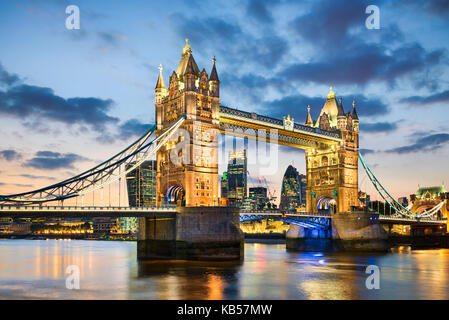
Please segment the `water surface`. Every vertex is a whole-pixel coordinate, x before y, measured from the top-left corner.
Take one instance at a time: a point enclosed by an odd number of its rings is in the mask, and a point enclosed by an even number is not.
[[[285,251],[285,244],[245,243],[245,260],[239,263],[181,262],[138,262],[136,258],[136,242],[68,240],[0,240],[0,298],[5,299],[449,299],[449,249],[413,251],[406,247],[395,249],[391,253],[379,255],[367,255],[343,253],[294,253]],[[380,290],[368,290],[364,284],[368,275],[365,271],[368,265],[378,265],[381,271]],[[70,290],[66,288],[66,268],[71,265],[78,265],[80,272],[80,290]]]

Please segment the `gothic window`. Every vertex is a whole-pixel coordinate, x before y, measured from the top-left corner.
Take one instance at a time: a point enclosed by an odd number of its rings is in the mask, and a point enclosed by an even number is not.
[[[328,158],[327,156],[323,156],[321,161],[321,165],[324,166],[328,166]]]

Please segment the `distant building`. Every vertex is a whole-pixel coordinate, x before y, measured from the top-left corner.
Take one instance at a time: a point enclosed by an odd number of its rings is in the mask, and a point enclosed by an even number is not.
[[[130,207],[149,207],[156,206],[156,186],[157,164],[156,160],[148,160],[150,161],[145,161],[137,168],[127,174],[126,178],[129,204]],[[119,218],[117,222],[117,228],[119,232],[126,233],[128,232],[133,233],[137,231],[137,218],[131,217]],[[134,163],[130,163],[127,168],[135,164]]]
[[[223,172],[223,175],[221,181],[221,198],[228,198],[228,174],[227,172]]]
[[[244,200],[247,196],[247,159],[246,150],[234,150],[229,153],[228,168],[227,172],[228,186],[227,190],[228,194],[229,203],[234,206],[241,206]]]
[[[402,206],[407,207],[409,204],[408,198],[406,197],[402,197],[398,198],[398,201]]]
[[[121,219],[125,219],[127,218],[122,218],[116,219],[108,217],[104,217],[100,218],[94,218],[92,219],[92,223],[93,233],[96,234],[107,234],[114,233],[117,229],[117,222]]]
[[[252,200],[253,201],[253,205],[252,209],[260,210],[264,209],[269,201],[267,195],[267,188],[263,187],[251,187],[253,188],[249,188],[249,194],[248,198]]]
[[[13,219],[11,218],[0,218],[0,233],[10,233],[11,231],[11,226],[13,222]]]
[[[147,207],[156,206],[156,184],[157,164],[155,160],[151,160],[147,161],[144,161],[139,167],[132,171],[128,173],[126,177],[127,184],[129,207]],[[135,164],[130,163],[127,168]]]
[[[370,199],[370,195],[362,191],[360,191],[359,190],[358,195],[359,202],[365,206],[369,206],[367,205],[371,202]]]
[[[305,176],[298,173],[297,169],[290,164],[283,177],[281,195],[280,210],[296,210],[298,207],[305,206],[306,202],[306,193],[307,181]]]

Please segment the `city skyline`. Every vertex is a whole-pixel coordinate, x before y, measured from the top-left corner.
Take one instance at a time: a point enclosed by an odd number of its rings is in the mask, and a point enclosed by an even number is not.
[[[176,68],[187,36],[198,64],[209,70],[215,55],[221,83],[221,104],[278,118],[290,114],[297,123],[305,123],[309,103],[314,121],[323,106],[330,86],[334,87],[337,96],[343,96],[345,111],[350,111],[352,99],[356,100],[360,121],[360,146],[372,168],[396,198],[416,193],[418,185],[439,185],[449,180],[449,174],[444,160],[449,154],[445,147],[449,137],[446,121],[447,117],[447,46],[443,40],[448,35],[444,28],[448,11],[437,7],[438,2],[427,5],[420,19],[413,19],[420,11],[419,5],[383,1],[379,3],[382,18],[380,30],[365,29],[364,1],[354,2],[350,9],[342,11],[340,2],[323,1],[321,10],[311,2],[301,4],[285,1],[267,3],[254,1],[240,2],[241,7],[220,3],[220,11],[211,3],[200,3],[191,6],[181,3],[171,11],[161,5],[136,2],[135,8],[119,4],[109,4],[106,11],[101,4],[78,1],[81,12],[81,30],[65,30],[66,3],[19,3],[1,2],[0,27],[11,32],[0,32],[4,50],[0,55],[0,94],[1,134],[4,138],[0,147],[0,194],[6,194],[30,190],[62,180],[101,162],[144,132],[154,121],[154,88],[161,62],[165,79]],[[279,198],[283,173],[290,163],[305,173],[304,152],[281,146],[277,172],[266,177]],[[359,188],[376,197],[360,171]],[[311,22],[314,15],[331,18],[331,13],[335,19],[321,19],[323,31]],[[248,170],[257,176],[257,165],[252,164],[249,151]],[[337,55],[326,52],[315,54],[328,45]],[[433,31],[429,37],[416,30],[429,30]],[[222,160],[219,173],[223,172],[226,165]],[[207,18],[201,18],[201,12],[210,12]],[[257,25],[263,25],[265,30],[255,30]]]

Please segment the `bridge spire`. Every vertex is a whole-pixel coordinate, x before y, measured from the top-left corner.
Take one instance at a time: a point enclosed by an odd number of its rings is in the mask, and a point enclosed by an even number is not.
[[[310,105],[308,105],[307,108],[307,117],[306,122],[305,124],[309,126],[313,126],[313,121],[311,117],[310,110]]]
[[[215,64],[216,62],[216,60],[215,55],[212,60],[213,60],[213,65],[212,70],[210,76],[210,81],[219,81],[218,75]]]
[[[356,110],[356,106],[355,97],[353,100],[352,106],[353,104],[353,108],[352,113],[351,115],[353,120],[359,120]]]
[[[165,89],[165,84],[163,78],[162,71],[163,67],[162,69],[162,64],[160,64],[159,67],[159,74],[157,82],[155,89],[157,90],[158,89]]]

